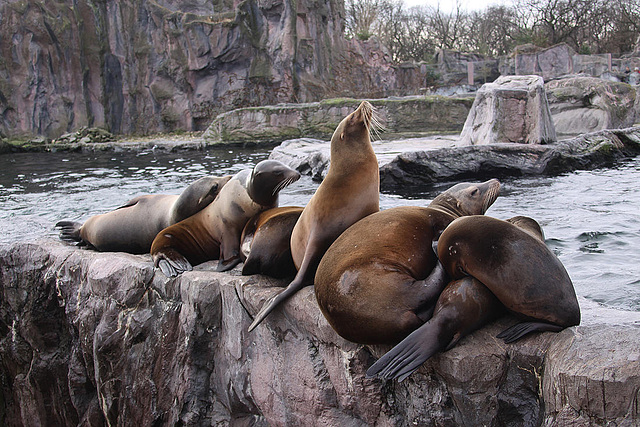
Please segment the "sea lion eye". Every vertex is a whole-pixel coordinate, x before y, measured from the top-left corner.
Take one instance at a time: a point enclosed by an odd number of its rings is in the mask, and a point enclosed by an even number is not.
[[[471,193],[472,196],[476,196],[478,194],[479,190],[476,188],[474,188]]]

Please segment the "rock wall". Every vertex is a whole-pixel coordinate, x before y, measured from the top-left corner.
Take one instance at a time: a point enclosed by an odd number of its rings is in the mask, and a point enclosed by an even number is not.
[[[582,299],[583,325],[558,333],[537,334],[512,345],[505,345],[494,336],[514,321],[506,317],[474,333],[451,350],[434,357],[403,383],[366,379],[365,371],[387,348],[362,346],[344,341],[335,334],[319,311],[312,288],[304,288],[249,335],[246,331],[253,313],[284,283],[259,276],[241,277],[236,269],[229,274],[213,272],[216,263],[206,263],[172,281],[153,269],[150,257],[76,249],[52,240],[0,247],[0,424],[8,426],[45,425],[67,426],[140,425],[362,425],[397,426],[420,425],[565,425],[568,421],[582,425],[633,425],[640,422],[637,392],[640,387],[640,314],[609,310]]]
[[[85,126],[104,127],[112,133],[123,134],[205,129],[217,114],[241,106],[313,101],[335,95],[378,97],[392,95],[398,90],[408,94],[425,84],[419,68],[397,72],[384,49],[375,42],[346,41],[343,36],[344,2],[337,0],[218,0],[214,2],[161,0],[120,0],[105,2],[86,0],[55,2],[24,0],[3,2],[0,8],[0,136],[17,137],[37,134],[52,138]]]

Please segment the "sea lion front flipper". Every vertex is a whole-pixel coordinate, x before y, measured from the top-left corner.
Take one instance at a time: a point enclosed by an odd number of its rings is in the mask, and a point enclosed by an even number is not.
[[[320,261],[314,256],[317,250],[317,245],[311,248],[308,248],[306,252],[300,268],[291,283],[282,291],[274,296],[266,302],[257,314],[248,329],[249,333],[262,322],[272,310],[281,303],[299,290],[308,285],[312,285],[317,266]],[[308,239],[313,242],[313,235]]]
[[[532,332],[540,332],[544,331],[559,332],[565,328],[561,326],[543,322],[521,322],[506,329],[497,335],[497,338],[502,339],[506,343],[510,343],[515,341]]]
[[[372,365],[366,372],[367,377],[378,377],[386,379],[396,378],[401,382],[423,364],[428,359],[436,353],[446,347],[448,343],[442,343],[438,333],[439,328],[431,320],[414,331]]]
[[[135,206],[142,198],[146,197],[148,196],[137,196],[125,203],[125,204],[118,207],[115,210],[123,209],[129,207]]]
[[[190,262],[181,254],[174,249],[166,247],[153,254],[154,265],[159,268],[167,277],[174,277],[186,271],[191,271],[193,268]]]
[[[220,258],[216,271],[219,272],[223,272],[231,270],[241,262],[240,255],[236,255],[230,258],[226,259],[224,259]]]

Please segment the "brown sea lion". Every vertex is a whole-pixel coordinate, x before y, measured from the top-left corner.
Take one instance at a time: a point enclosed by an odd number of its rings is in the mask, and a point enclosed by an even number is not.
[[[336,332],[349,341],[366,344],[395,344],[421,325],[431,317],[438,297],[448,282],[442,268],[435,268],[438,261],[431,245],[453,220],[464,215],[483,214],[499,195],[500,182],[494,179],[479,184],[463,183],[454,186],[439,195],[426,207],[400,207],[384,210],[369,216],[356,223],[341,235],[328,250],[320,263],[315,278],[315,291],[318,303],[325,317]]]
[[[290,242],[292,231],[303,210],[303,207],[293,207],[289,206],[270,209],[260,213],[253,218],[246,224],[241,237],[241,248],[240,255],[243,262],[242,275],[263,274],[277,278],[293,277],[297,271],[293,262],[291,251]]]
[[[541,227],[532,219],[525,217],[516,217],[506,221],[482,216],[470,216],[452,222],[442,235],[438,243],[438,256],[448,274],[456,280],[450,283],[439,298],[433,317],[382,357],[367,371],[367,375],[403,380],[435,353],[452,347],[464,336],[485,324],[506,308],[517,316],[526,320],[506,330],[497,336],[509,343],[533,331],[559,331],[569,326],[577,325],[580,320],[580,311],[572,284],[563,266],[545,244]]]
[[[192,269],[192,265],[196,265],[209,260],[220,259],[217,271],[228,271],[241,262],[239,251],[241,234],[248,220],[260,212],[277,206],[279,191],[300,177],[299,173],[278,161],[272,160],[263,160],[252,169],[246,169],[236,174],[223,188],[214,202],[196,214],[159,232],[153,241],[151,251],[155,264],[166,275],[170,277]]]
[[[580,323],[580,311],[573,285],[569,276],[561,262],[541,239],[508,222],[488,217],[475,216],[461,219],[452,223],[443,234],[438,244],[438,256],[447,273],[454,279],[469,275],[475,277],[491,290],[508,310],[527,320],[499,334],[507,342],[512,342],[533,331],[558,331]]]
[[[216,197],[221,189],[229,180],[231,176],[223,177],[204,177],[197,180],[186,188],[180,195],[145,195],[136,197],[117,209],[107,213],[90,217],[84,224],[71,221],[60,221],[55,226],[61,229],[60,238],[65,241],[83,246],[90,246],[100,251],[121,251],[137,254],[149,252],[153,241],[159,231],[196,213],[211,203]]]
[[[292,232],[291,241],[291,248],[293,260],[298,271],[292,282],[281,292],[265,303],[250,326],[249,331],[254,329],[278,304],[305,286],[312,285],[317,266],[326,250],[343,231],[362,218],[379,211],[379,171],[377,159],[371,145],[370,134],[371,127],[375,120],[373,108],[369,102],[363,101],[357,109],[342,120],[332,136],[330,147],[330,167],[326,176],[304,209]]]

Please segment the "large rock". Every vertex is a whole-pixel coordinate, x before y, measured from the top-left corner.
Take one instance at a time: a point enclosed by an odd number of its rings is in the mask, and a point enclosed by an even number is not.
[[[577,53],[566,43],[561,43],[545,49],[530,45],[519,46],[515,52],[515,75],[530,75],[534,74],[542,76],[546,80],[574,72],[573,56]]]
[[[301,290],[252,333],[245,332],[258,308],[285,283],[261,277],[214,272],[215,263],[204,264],[176,279],[168,279],[153,269],[150,257],[76,249],[51,241],[0,246],[0,423],[9,426],[38,425],[235,425],[508,425],[521,426],[552,425],[569,421],[597,425],[633,425],[640,417],[636,394],[640,386],[640,314],[632,312],[613,311],[582,299],[583,325],[558,333],[537,334],[512,345],[505,345],[494,336],[514,321],[506,317],[476,332],[449,351],[434,357],[403,383],[366,379],[365,369],[388,348],[357,345],[337,337],[320,312],[311,287]]]
[[[338,98],[312,103],[275,105],[237,109],[220,115],[216,118],[203,135],[208,144],[224,143],[257,144],[279,143],[288,139],[299,138],[321,138],[330,139],[335,129],[342,119],[356,108],[361,101],[347,98]],[[446,132],[457,132],[461,130],[473,102],[472,97],[412,96],[369,100],[376,110],[376,115],[385,129],[385,134],[394,137],[407,137]]]
[[[557,134],[582,134],[607,129],[614,129],[632,126],[636,122],[637,112],[635,108],[637,97],[636,89],[628,84],[620,82],[614,82],[586,76],[573,76],[564,78],[551,80],[545,84],[547,96],[553,121]]]
[[[457,136],[428,137],[391,141],[374,141],[372,145],[379,161],[381,182],[381,189],[388,191],[406,190],[408,186],[422,186],[435,183],[467,179],[471,177],[480,178],[531,175],[552,175],[580,169],[590,169],[614,163],[618,160],[640,153],[640,126],[626,129],[607,130],[591,133],[545,145],[508,143],[485,145],[462,145]],[[316,180],[321,180],[326,175],[330,162],[329,142],[312,139],[297,139],[285,142],[271,151],[270,158],[281,161]]]
[[[514,143],[539,144],[554,142],[556,138],[556,133],[550,114],[543,79],[537,76],[502,76],[494,82],[483,85],[478,92],[461,134],[461,139],[463,144],[477,145],[509,142]]]

